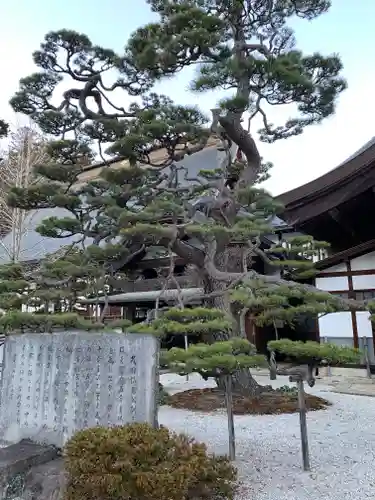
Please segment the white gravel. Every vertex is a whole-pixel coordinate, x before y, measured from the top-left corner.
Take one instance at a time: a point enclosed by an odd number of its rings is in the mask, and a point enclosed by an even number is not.
[[[237,500],[360,500],[375,497],[375,398],[328,393],[321,384],[317,387],[309,391],[331,401],[334,405],[327,410],[308,413],[308,429],[311,463],[311,472],[303,472],[302,467],[298,414],[271,416],[235,416],[235,426],[237,453],[236,463],[242,486]],[[225,413],[217,412],[206,414],[162,407],[159,413],[160,422],[173,430],[186,433],[207,444],[211,451],[220,454],[227,454],[227,422]],[[184,377],[168,374],[160,378],[168,392],[176,392],[196,387],[212,386],[213,382],[206,383],[198,377],[192,376],[188,383]],[[270,383],[264,376],[258,379],[263,384]],[[285,385],[288,381],[278,379],[276,385]]]

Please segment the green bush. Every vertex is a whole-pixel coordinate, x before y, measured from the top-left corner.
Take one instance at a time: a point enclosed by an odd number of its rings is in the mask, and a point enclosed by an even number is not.
[[[278,388],[277,391],[282,393],[284,394],[288,394],[293,396],[297,396],[298,394],[298,389],[295,387],[287,386],[289,385],[285,385]]]
[[[198,443],[184,435],[178,435],[163,427],[156,429],[146,424],[131,424],[123,427],[89,429],[78,432],[67,444],[64,451],[67,485],[65,500],[116,500],[122,499],[133,500],[182,500],[211,498],[232,499],[235,492],[236,470],[226,457],[217,457],[208,455],[205,444]]]
[[[343,365],[353,363],[358,363],[360,360],[360,351],[354,348],[327,343],[321,344],[314,341],[308,341],[304,342],[300,341],[293,341],[289,339],[282,339],[268,342],[268,351],[275,351],[301,362],[312,361],[319,364],[322,360],[324,360],[331,365]]]

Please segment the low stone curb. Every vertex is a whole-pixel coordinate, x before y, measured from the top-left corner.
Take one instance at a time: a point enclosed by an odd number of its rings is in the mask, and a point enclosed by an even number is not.
[[[60,453],[57,448],[50,446],[45,446],[39,445],[30,441],[24,440],[17,444],[9,446],[4,448],[0,448],[0,498],[6,498],[7,491],[12,483],[12,481],[25,476],[31,468],[45,464],[57,458]]]

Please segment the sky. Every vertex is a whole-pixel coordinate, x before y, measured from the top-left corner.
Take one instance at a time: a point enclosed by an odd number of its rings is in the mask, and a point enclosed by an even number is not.
[[[375,0],[334,0],[331,11],[313,22],[299,21],[294,24],[299,49],[307,53],[319,51],[325,54],[339,53],[344,63],[343,76],[348,80],[348,89],[340,96],[335,115],[318,125],[306,129],[303,135],[271,144],[259,143],[259,150],[264,159],[274,163],[271,179],[265,183],[265,188],[276,195],[308,182],[334,168],[375,135],[375,101],[374,97],[375,65],[374,51],[375,47],[375,31],[373,27],[375,16]],[[153,16],[144,0],[59,0],[54,2],[43,0],[2,0],[0,7],[1,26],[0,35],[0,117],[12,123],[20,123],[7,103],[18,87],[19,79],[35,71],[31,55],[39,46],[47,32],[60,29],[71,29],[87,34],[95,44],[121,51],[129,35],[139,26],[153,20]],[[205,112],[216,106],[219,95],[215,94],[193,95],[187,89],[190,74],[186,73],[159,86],[158,90],[169,95],[175,102],[183,104],[198,104]],[[291,109],[280,109],[270,114],[270,121],[276,124],[289,118]],[[253,130],[257,130],[256,123]]]

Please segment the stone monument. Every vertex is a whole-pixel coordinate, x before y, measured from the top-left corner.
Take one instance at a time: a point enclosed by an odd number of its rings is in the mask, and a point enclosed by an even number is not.
[[[114,426],[134,422],[154,423],[157,391],[156,371],[158,364],[158,341],[153,336],[137,334],[76,332],[47,334],[21,334],[7,337],[4,347],[4,362],[0,406],[0,438],[5,446],[25,439],[61,447],[78,430],[98,426]]]

